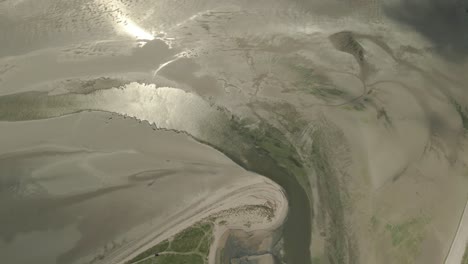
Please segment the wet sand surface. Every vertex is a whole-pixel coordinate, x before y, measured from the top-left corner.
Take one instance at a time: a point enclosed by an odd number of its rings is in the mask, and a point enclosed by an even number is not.
[[[146,233],[177,219],[187,224],[203,209],[178,214],[195,205],[205,208],[229,198],[223,196],[264,180],[259,174],[270,178],[284,189],[289,203],[289,212],[283,226],[284,262],[293,264],[322,263],[442,263],[454,244],[460,247],[458,227],[468,193],[467,163],[468,96],[465,90],[467,65],[464,32],[468,22],[465,1],[421,1],[414,5],[405,0],[391,1],[358,0],[348,1],[303,0],[219,1],[82,0],[4,1],[0,3],[0,256],[12,263],[82,263],[104,253],[117,251],[135,242]],[[418,17],[434,20],[439,26],[425,27]],[[38,244],[29,254],[23,252],[34,244]]]
[[[108,250],[131,241],[143,235],[153,226],[163,225],[180,211],[204,204],[204,200],[214,196],[216,191],[234,185],[240,181],[248,182],[255,178],[217,152],[196,142],[182,134],[154,131],[149,125],[109,114],[85,113],[41,122],[21,122],[13,123],[1,122],[2,132],[0,161],[1,165],[1,206],[0,235],[2,239],[0,250],[0,255],[11,263],[74,263],[82,257],[95,257],[96,252]]]

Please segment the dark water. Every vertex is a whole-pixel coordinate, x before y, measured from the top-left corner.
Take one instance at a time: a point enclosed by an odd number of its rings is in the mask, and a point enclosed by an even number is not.
[[[219,146],[213,146],[221,151],[238,164],[248,170],[267,177],[275,182],[285,190],[289,205],[289,209],[286,221],[283,226],[283,232],[285,255],[285,261],[289,264],[307,264],[311,263],[310,245],[311,241],[311,204],[304,188],[299,183],[295,175],[278,164],[278,161],[273,158],[267,151],[257,146],[248,135],[242,133],[234,134],[238,130],[234,129],[228,132],[231,137],[224,138],[228,142],[224,142]]]
[[[285,190],[289,204],[289,210],[287,219],[284,225],[284,245],[286,254],[285,259],[288,264],[306,264],[311,263],[310,258],[310,252],[309,248],[311,239],[311,217],[309,200],[307,195],[303,188],[298,182],[295,177],[282,168],[278,166],[276,161],[269,157],[258,155],[260,154],[253,151],[246,155],[250,165],[247,168],[259,174],[264,175],[277,183]]]

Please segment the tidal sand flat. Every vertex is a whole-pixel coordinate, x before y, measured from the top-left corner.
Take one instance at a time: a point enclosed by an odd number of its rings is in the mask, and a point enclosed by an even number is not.
[[[468,195],[468,96],[466,92],[468,3],[461,0],[408,1],[404,0],[266,0],[250,1],[228,0],[68,0],[4,0],[0,2],[0,259],[15,263],[158,263],[162,263],[375,264],[458,264],[466,259],[466,207]]]
[[[174,229],[185,227],[215,212],[227,208],[250,204],[263,203],[269,199],[282,203],[281,189],[264,178],[247,172],[218,152],[197,142],[183,134],[153,130],[151,126],[110,114],[100,113],[84,113],[38,122],[2,122],[1,156],[2,196],[2,238],[1,255],[10,263],[82,263],[107,254],[117,248],[126,248],[125,254],[131,254],[130,248],[136,249],[162,234],[172,233]],[[34,246],[36,250],[27,254],[20,254],[25,248]],[[266,196],[262,196],[261,190],[265,190]],[[256,194],[250,199],[249,192]],[[270,194],[274,197],[263,200]],[[85,131],[96,131],[91,135]],[[275,198],[275,192],[279,194],[279,198]]]

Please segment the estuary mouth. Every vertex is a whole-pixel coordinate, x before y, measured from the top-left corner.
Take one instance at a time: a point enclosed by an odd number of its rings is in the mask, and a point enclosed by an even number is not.
[[[274,163],[282,160],[273,149],[261,147],[258,142],[252,142],[251,137],[259,137],[266,141],[272,140],[283,141],[281,133],[262,135],[262,129],[247,131],[242,124],[238,122],[239,118],[232,119],[231,114],[221,109],[211,106],[199,96],[184,91],[180,89],[136,83],[131,83],[122,87],[100,90],[85,94],[72,94],[49,95],[42,93],[25,93],[0,97],[1,104],[4,108],[5,120],[10,121],[39,120],[72,115],[71,117],[87,111],[96,111],[113,115],[120,119],[128,118],[140,123],[144,121],[143,127],[152,127],[154,131],[167,130],[190,135],[199,141],[209,145],[220,151],[237,162],[244,169],[264,175],[280,186],[280,190],[285,190],[287,195],[276,199],[269,204],[289,203],[288,211],[278,212],[277,205],[270,209],[272,215],[279,214],[279,222],[273,222],[276,227],[271,229],[270,234],[260,240],[266,240],[275,233],[280,234],[273,244],[266,248],[248,251],[253,255],[267,250],[272,256],[279,255],[280,251],[273,249],[278,243],[286,249],[285,256],[295,261],[306,259],[309,254],[307,246],[310,242],[310,233],[307,228],[310,221],[309,202],[304,190],[298,183],[295,175],[290,174],[285,168]],[[158,172],[154,170],[134,175],[149,175],[148,180],[142,180],[150,186],[158,183]],[[224,217],[214,220],[218,225],[225,228],[230,226],[225,224],[220,225],[229,214],[221,213]],[[233,222],[231,227],[225,230],[238,229],[242,221],[238,220]],[[42,176],[37,180],[27,177],[28,181],[41,186]],[[30,106],[36,104],[35,110],[30,112],[21,109],[26,105]],[[252,220],[244,220],[245,228],[251,230]],[[245,211],[242,207],[235,212],[250,214],[249,210]],[[266,227],[260,224],[257,228],[266,232]],[[250,205],[248,200],[236,206]],[[94,168],[83,174],[93,175]],[[222,212],[219,208],[209,213]],[[60,181],[69,181],[73,179],[68,177]],[[219,261],[227,257],[214,257]],[[243,257],[235,254],[229,258]],[[283,231],[278,233],[278,228],[282,226]],[[110,116],[106,123],[114,119]],[[72,186],[78,183],[66,183]],[[287,225],[282,224],[286,218]],[[169,174],[177,174],[176,170]],[[226,210],[230,207],[221,207]],[[64,193],[70,194],[70,190]],[[105,190],[104,186],[100,188]]]

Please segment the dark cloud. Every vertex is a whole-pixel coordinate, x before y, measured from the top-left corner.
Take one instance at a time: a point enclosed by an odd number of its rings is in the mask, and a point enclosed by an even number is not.
[[[390,17],[400,22],[410,26],[430,40],[438,52],[443,55],[453,59],[460,59],[465,58],[468,54],[468,0],[400,0],[384,6],[385,13]]]

